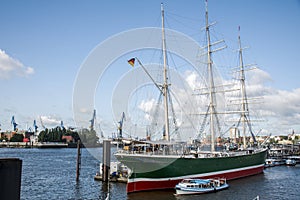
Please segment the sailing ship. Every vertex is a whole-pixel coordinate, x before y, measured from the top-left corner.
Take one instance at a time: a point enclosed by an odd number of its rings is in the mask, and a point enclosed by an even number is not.
[[[208,22],[208,10],[206,1],[206,28],[205,26],[207,41],[207,61],[209,92],[209,102],[207,110],[208,118],[210,122],[211,149],[209,152],[200,150],[199,148],[192,151],[184,151],[184,144],[175,142],[170,140],[169,120],[168,111],[168,92],[170,84],[168,82],[166,60],[166,44],[164,26],[164,12],[163,5],[161,5],[162,17],[162,46],[164,62],[164,83],[160,85],[155,84],[163,95],[165,108],[164,111],[165,122],[164,127],[164,141],[150,141],[136,142],[136,146],[131,148],[127,148],[128,151],[121,150],[115,153],[116,159],[126,165],[132,171],[128,178],[127,189],[127,193],[142,191],[164,189],[174,189],[179,182],[185,179],[206,179],[216,177],[222,177],[228,180],[240,178],[261,173],[263,172],[265,160],[267,155],[267,150],[259,147],[248,149],[246,143],[246,133],[244,133],[244,146],[243,150],[237,151],[216,151],[215,142],[215,137],[217,129],[213,125],[216,120],[216,99],[215,94],[216,92],[212,69],[212,52],[211,48],[212,44],[210,38],[210,25]],[[240,65],[243,100],[241,104],[242,109],[239,113],[241,117],[240,122],[245,125],[250,124],[246,121],[249,120],[245,86],[244,77],[244,67],[242,61],[242,49],[240,46]],[[144,68],[140,60],[136,58],[128,60],[129,64],[133,64],[135,60]]]

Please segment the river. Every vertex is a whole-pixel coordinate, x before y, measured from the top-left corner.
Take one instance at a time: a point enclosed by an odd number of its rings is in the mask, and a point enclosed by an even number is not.
[[[164,199],[171,200],[180,199],[184,200],[207,199],[232,199],[251,200],[258,196],[260,200],[265,199],[286,199],[290,200],[295,199],[299,199],[300,178],[300,164],[293,167],[279,166],[265,169],[263,174],[235,180],[228,181],[230,187],[226,190],[208,194],[185,196],[174,196],[174,190],[163,191],[143,192],[126,195],[126,184],[122,183],[110,183],[109,187],[101,182],[94,180],[94,176],[99,169],[99,163],[102,159],[102,148],[86,149],[82,149],[80,181],[76,182],[76,169],[77,149],[64,148],[60,149],[17,148],[0,148],[0,157],[10,157],[19,158],[23,161],[22,168],[22,176],[21,199],[28,200],[55,199],[84,200],[89,199],[94,200],[106,199],[108,189],[110,193],[110,199],[147,200],[160,200]],[[114,147],[111,152],[114,152]]]

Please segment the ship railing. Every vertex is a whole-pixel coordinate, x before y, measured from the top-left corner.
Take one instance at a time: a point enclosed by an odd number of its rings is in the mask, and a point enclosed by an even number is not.
[[[202,158],[221,157],[228,157],[246,155],[251,154],[251,152],[259,152],[263,150],[259,149],[251,151],[250,151],[244,150],[246,151],[242,151],[226,152],[228,151],[216,152],[205,151],[193,152],[194,153],[184,151],[184,152],[181,151],[177,149],[165,151],[158,149],[153,151],[149,151],[139,150],[141,151],[133,150],[122,150],[120,149],[116,152],[119,153],[127,154],[152,155],[170,155],[179,156],[187,158]]]
[[[182,152],[178,151],[172,151],[164,152],[160,150],[152,151],[140,151],[128,150],[124,150],[118,149],[116,153],[128,154],[147,155],[173,155],[178,156],[182,155]]]

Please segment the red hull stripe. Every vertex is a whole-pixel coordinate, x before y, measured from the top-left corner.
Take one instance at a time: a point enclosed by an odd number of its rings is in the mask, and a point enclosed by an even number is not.
[[[141,191],[153,190],[170,189],[175,188],[175,185],[179,183],[182,179],[185,179],[182,177],[173,178],[171,179],[151,179],[143,180],[139,179],[139,181],[136,181],[136,179],[132,179],[128,180],[127,187],[127,193],[129,193]],[[225,178],[229,180],[240,178],[257,174],[262,173],[264,168],[264,165],[261,165],[250,168],[246,168],[235,170],[231,170],[224,172],[225,171],[220,172],[216,172],[208,174],[202,174],[191,176],[188,177],[191,178],[209,178],[220,177]]]

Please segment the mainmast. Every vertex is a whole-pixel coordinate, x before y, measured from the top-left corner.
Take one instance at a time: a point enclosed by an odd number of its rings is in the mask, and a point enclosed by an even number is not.
[[[206,15],[205,13],[206,21],[206,29],[207,49],[207,65],[208,71],[209,91],[209,97],[210,101],[209,104],[210,122],[211,142],[211,150],[212,152],[215,151],[215,131],[214,122],[215,108],[215,88],[213,76],[212,63],[213,63],[212,60],[211,56],[212,52],[211,49],[210,32],[209,27],[210,29],[210,25],[208,22],[208,9],[207,0],[206,3]]]
[[[164,11],[163,4],[161,4],[162,20],[162,44],[163,50],[162,48],[163,53],[163,57],[164,75],[164,82],[162,86],[162,88],[164,99],[164,107],[165,113],[164,111],[165,121],[165,140],[170,141],[169,128],[169,123],[168,104],[168,86],[167,67],[167,60],[166,43],[165,34],[164,15]]]

